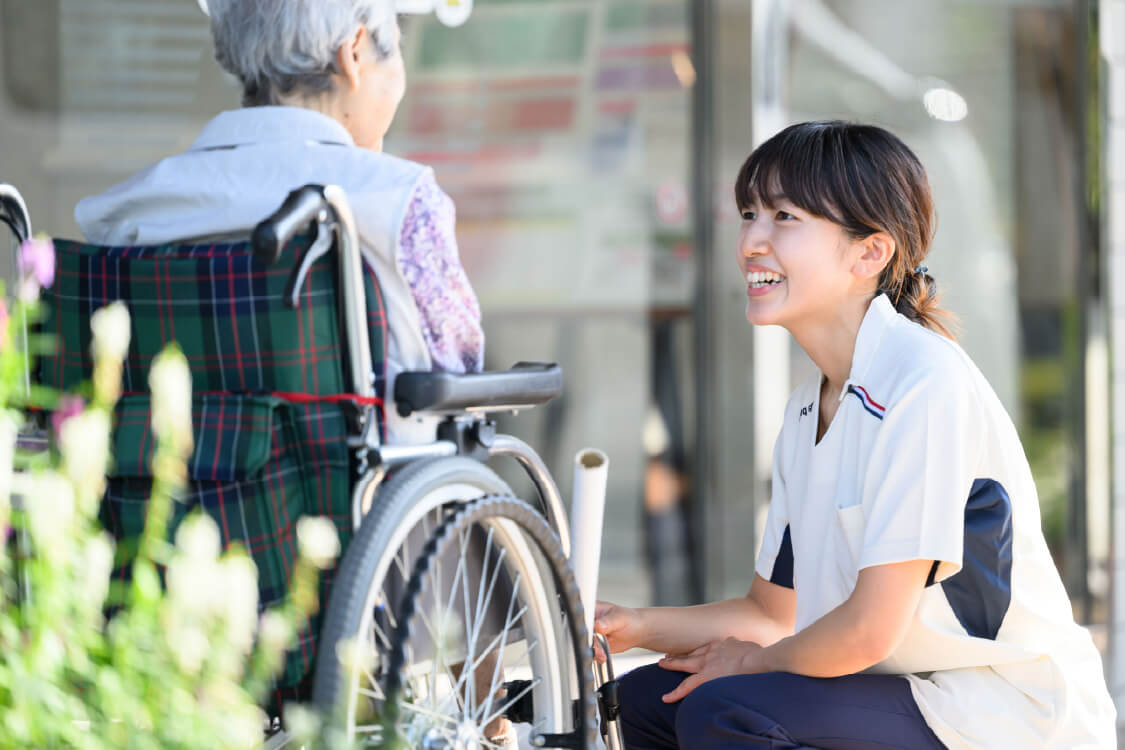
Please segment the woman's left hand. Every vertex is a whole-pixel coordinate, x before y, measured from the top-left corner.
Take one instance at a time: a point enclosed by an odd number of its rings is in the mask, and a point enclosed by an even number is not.
[[[675,690],[663,696],[664,703],[673,703],[681,700],[699,685],[720,677],[738,674],[751,674],[766,671],[760,657],[763,648],[757,644],[732,638],[726,638],[702,646],[687,654],[666,656],[658,664],[665,669],[690,673]]]

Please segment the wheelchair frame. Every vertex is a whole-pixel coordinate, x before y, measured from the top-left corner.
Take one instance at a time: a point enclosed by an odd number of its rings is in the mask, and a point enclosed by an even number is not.
[[[289,285],[289,305],[296,306],[300,289],[309,268],[338,242],[340,258],[340,284],[344,291],[341,314],[346,326],[350,374],[354,394],[372,400],[376,395],[371,381],[372,361],[368,339],[354,322],[362,320],[367,308],[362,284],[363,262],[351,210],[343,191],[335,186],[307,186],[292,192],[279,211],[256,227],[251,239],[257,258],[268,265],[276,263],[286,242],[311,223],[316,222],[316,238],[301,260]],[[456,429],[434,443],[405,446],[383,446],[380,441],[372,404],[365,405],[358,421],[358,432],[349,439],[359,466],[352,504],[353,526],[357,528],[377,487],[390,468],[420,459],[484,453],[484,457],[511,456],[526,470],[540,497],[548,519],[568,558],[571,554],[571,543],[563,503],[558,489],[544,462],[525,442],[513,436],[489,432],[487,420],[455,421]],[[501,404],[480,403],[468,407],[483,414],[532,407],[557,394],[550,385],[561,387],[561,372],[555,367],[546,371],[550,384],[532,401]],[[440,378],[432,373],[403,373],[398,380],[422,389]],[[400,412],[404,417],[415,411],[426,412],[425,406]],[[488,401],[483,394],[475,401]]]
[[[286,244],[296,235],[313,225],[316,237],[297,263],[287,285],[286,304],[297,308],[305,277],[316,261],[335,249],[339,255],[340,318],[343,322],[347,364],[344,370],[358,407],[346,441],[356,466],[351,497],[352,529],[358,530],[389,470],[419,460],[466,456],[482,463],[495,456],[510,456],[522,467],[535,487],[547,522],[568,561],[584,553],[583,545],[573,548],[561,495],[544,462],[528,444],[512,435],[498,434],[488,414],[534,407],[558,395],[563,383],[558,365],[522,364],[507,372],[457,376],[438,373],[401,373],[395,382],[395,399],[401,416],[420,414],[445,417],[438,428],[437,441],[416,445],[385,445],[380,441],[370,340],[360,324],[365,318],[367,306],[363,280],[364,266],[353,215],[343,190],[336,186],[308,185],[291,192],[279,210],[255,227],[250,239],[256,258],[267,266],[277,263]],[[594,676],[605,741],[609,750],[623,747],[617,720],[619,708],[608,644],[602,636],[596,636],[607,658],[605,663],[596,663]],[[25,203],[15,188],[0,183],[0,218],[21,242],[31,235],[31,220]],[[534,745],[583,747],[581,738],[535,736]],[[283,732],[270,746],[284,746]],[[590,591],[586,606],[594,605]],[[585,553],[597,555],[597,547]]]

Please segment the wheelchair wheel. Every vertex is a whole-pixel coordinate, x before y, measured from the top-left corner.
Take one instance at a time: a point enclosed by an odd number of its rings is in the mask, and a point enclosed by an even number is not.
[[[391,645],[390,637],[398,622],[395,614],[416,561],[440,525],[449,508],[484,495],[511,492],[505,482],[483,464],[463,457],[423,460],[401,468],[379,490],[371,508],[345,552],[334,581],[319,642],[319,654],[314,681],[313,703],[322,713],[342,723],[348,737],[379,742],[381,726],[379,722],[384,696],[383,666]]]
[[[495,495],[468,503],[446,519],[419,559],[403,601],[387,667],[384,733],[389,748],[498,748],[484,730],[498,716],[531,725],[531,742],[538,747],[594,748],[596,727],[591,658],[577,586],[557,539],[545,520],[522,500]],[[470,566],[479,563],[480,549],[472,550],[474,539],[484,539],[483,566],[471,573]],[[450,563],[449,551],[455,552],[456,568],[451,575],[441,567]],[[499,625],[489,612],[501,613]]]

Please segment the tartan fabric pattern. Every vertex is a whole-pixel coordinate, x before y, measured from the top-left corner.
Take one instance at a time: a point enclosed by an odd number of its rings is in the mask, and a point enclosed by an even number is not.
[[[235,395],[216,395],[193,399],[194,452],[188,468],[189,481],[177,498],[171,528],[176,528],[185,515],[198,509],[214,519],[226,547],[237,543],[249,553],[257,566],[260,607],[278,605],[287,594],[289,576],[297,555],[296,522],[306,512],[308,468],[302,461],[298,434],[289,405],[277,398]],[[101,508],[101,521],[117,539],[134,540],[142,533],[151,485],[150,464],[155,441],[151,429],[151,399],[147,396],[129,396],[119,402],[114,440],[115,465]],[[279,683],[287,685],[300,682],[304,659],[289,658]],[[314,654],[313,632],[306,628],[299,635],[294,655]],[[117,575],[124,580],[136,546],[128,541],[122,547]]]
[[[282,303],[289,276],[311,238],[301,236],[286,246],[280,262],[269,268],[257,261],[248,243],[107,247],[56,240],[56,281],[42,296],[47,315],[41,333],[54,334],[57,350],[39,360],[39,382],[60,389],[70,389],[89,378],[91,370],[89,319],[95,310],[121,299],[131,311],[131,340],[123,371],[123,395],[115,437],[116,463],[102,511],[103,520],[127,552],[142,527],[150,484],[147,377],[152,358],[173,340],[179,343],[191,368],[196,445],[188,467],[189,484],[175,521],[197,505],[218,521],[225,545],[243,543],[258,565],[262,605],[274,604],[284,595],[296,550],[293,532],[299,515],[324,515],[334,522],[344,545],[351,536],[350,501],[352,471],[346,443],[353,407],[338,397],[349,392],[345,339],[340,322],[336,290],[338,271],[334,252],[315,264],[308,274],[296,311]],[[382,398],[386,386],[386,315],[377,281],[369,267],[364,277],[377,395]],[[305,684],[315,662],[319,615],[306,626],[278,684],[283,689]],[[322,602],[327,602],[330,573],[321,584]],[[381,404],[375,411],[384,435],[384,413]]]

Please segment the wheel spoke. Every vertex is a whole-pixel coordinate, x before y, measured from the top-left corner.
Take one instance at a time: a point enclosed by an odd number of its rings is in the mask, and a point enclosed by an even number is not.
[[[465,572],[464,548],[462,547],[461,553],[458,557],[458,562],[455,569],[453,579],[450,583],[450,588],[447,602],[443,611],[445,618],[450,621],[446,625],[451,624],[454,613],[454,603],[458,590],[458,585],[459,581],[466,577]],[[438,590],[435,585],[435,599],[437,598]],[[434,583],[440,585],[440,575],[439,580]],[[449,627],[450,635],[453,629]]]
[[[486,581],[493,542],[495,527],[490,525],[487,533],[485,549],[483,554],[480,581],[477,590],[477,597],[475,613],[475,619],[477,627],[473,634],[474,639],[478,637],[483,617],[488,610],[482,606],[482,597],[486,588]],[[507,550],[502,550],[497,563],[496,572],[493,576],[492,582],[488,587],[489,593],[501,567],[503,553]],[[466,598],[466,606],[468,601]]]
[[[400,692],[389,698],[399,704],[397,732],[413,747],[425,742],[499,750],[505,746],[484,735],[486,726],[498,724],[512,732],[505,715],[534,698],[535,707],[519,730],[532,732],[586,730],[590,716],[571,717],[574,678],[589,683],[566,656],[573,637],[565,627],[575,604],[573,594],[558,588],[558,578],[567,583],[569,572],[555,561],[559,555],[557,539],[517,501],[501,497],[484,499],[464,505],[455,501],[464,493],[449,491],[442,508],[413,516],[419,521],[391,568],[395,575],[408,574],[405,601],[412,615],[403,619],[401,606],[378,617],[370,637],[381,653],[389,640],[395,663],[404,663]],[[421,531],[427,541],[416,562],[408,556]],[[379,687],[359,692],[363,701],[378,701]],[[398,632],[410,632],[407,642],[394,641]],[[393,632],[387,622],[395,613],[399,620]],[[505,686],[504,679],[530,680]]]
[[[415,713],[441,722],[450,724],[456,727],[460,720],[459,717],[454,717],[429,708],[425,708],[419,705],[409,702],[403,702],[402,707]]]
[[[495,645],[504,638],[507,631],[506,627],[501,633],[497,634],[489,644],[487,648],[482,651],[482,656],[474,663],[478,667],[483,660],[492,650]],[[524,605],[516,616],[517,621],[521,615],[527,611],[528,606]],[[504,647],[502,645],[501,650],[502,651]]]
[[[404,582],[409,580],[409,573],[406,562],[409,558],[409,533],[403,543],[401,554],[395,553],[393,560]]]
[[[525,695],[540,684],[541,680],[537,678],[529,682],[527,686],[501,708],[486,716],[477,723],[481,726],[486,726],[495,719],[499,717]]]
[[[389,650],[391,646],[391,641],[387,634],[377,622],[377,618],[373,615],[372,622],[372,635],[380,639],[385,646],[381,646],[373,637],[371,644],[377,651],[381,650]],[[381,611],[386,611],[386,606],[380,608]]]
[[[458,565],[451,583],[451,593],[446,607],[441,610],[441,590],[440,569],[435,578],[431,567],[431,587],[434,597],[435,603],[439,608],[437,619],[439,626],[437,634],[431,628],[431,639],[433,643],[435,654],[435,661],[441,666],[448,677],[452,685],[456,686],[459,682],[458,678],[451,672],[452,666],[448,657],[448,636],[453,633],[452,622],[451,618],[455,616],[453,612],[453,599],[457,590],[457,578],[462,577],[465,570],[461,560]],[[459,707],[463,707],[463,697],[454,686],[454,699]],[[432,681],[436,683],[437,671],[436,667],[432,673]],[[440,558],[439,554],[435,560]]]
[[[461,577],[462,600],[464,616],[464,628],[467,638],[465,659],[463,663],[472,664],[475,660],[475,649],[476,641],[475,634],[479,628],[474,622],[469,613],[469,578],[467,570]],[[467,684],[468,688],[466,700],[466,708],[470,713],[477,702],[476,691],[475,669],[462,669],[462,675],[458,682]],[[469,533],[462,532],[460,540],[460,556],[459,569],[463,569],[468,550]]]
[[[482,623],[487,615],[488,606],[491,602],[492,595],[499,577],[499,575],[503,568],[503,561],[507,552],[507,548],[502,548],[497,557],[496,566],[494,570],[486,592],[482,598],[478,598],[478,605],[477,609],[479,614],[477,619],[478,623]],[[487,654],[500,637],[498,635],[482,653]],[[473,636],[474,640],[479,638],[480,624]],[[487,557],[482,572],[482,583],[484,579],[484,573],[487,568]],[[492,530],[490,528],[489,541],[491,541]]]
[[[364,665],[362,669],[363,674],[367,679],[370,685],[377,689],[380,693],[376,696],[371,696],[379,700],[385,700],[385,695],[382,693],[382,689],[372,672],[367,669]],[[361,694],[365,689],[359,688]]]
[[[505,624],[502,630],[499,652],[502,657],[507,642],[507,638],[512,622],[511,616],[512,610],[518,599],[519,589],[521,578],[521,574],[517,573],[513,582],[513,594],[509,604]],[[493,672],[491,684],[495,685],[499,673],[503,666],[503,661],[501,657],[497,662]],[[491,707],[493,700],[493,693],[487,696],[484,712],[487,713]],[[527,608],[526,603],[516,618],[520,617]]]

